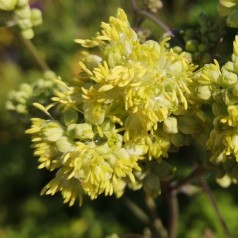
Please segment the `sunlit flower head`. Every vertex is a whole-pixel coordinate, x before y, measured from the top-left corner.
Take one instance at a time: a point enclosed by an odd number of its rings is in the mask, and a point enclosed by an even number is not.
[[[102,23],[102,30],[96,37],[91,40],[75,40],[85,47],[91,47],[100,46],[102,60],[97,67],[92,69],[82,62],[80,62],[81,70],[88,75],[88,80],[95,82],[91,86],[83,89],[84,107],[83,107],[86,119],[91,123],[96,124],[101,124],[107,116],[115,115],[125,127],[125,140],[136,139],[149,131],[153,131],[157,129],[157,124],[163,121],[172,113],[176,113],[182,108],[186,110],[188,105],[186,97],[190,92],[188,84],[192,81],[190,78],[195,67],[189,64],[183,54],[178,54],[170,50],[168,51],[165,46],[166,40],[160,43],[151,40],[141,44],[136,34],[130,26],[126,16],[122,9],[119,8],[117,18],[111,17],[108,23]]]

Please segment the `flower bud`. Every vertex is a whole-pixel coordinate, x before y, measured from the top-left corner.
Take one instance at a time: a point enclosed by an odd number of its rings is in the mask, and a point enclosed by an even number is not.
[[[19,19],[17,23],[18,24],[20,28],[24,30],[24,29],[28,29],[32,27],[33,26],[31,20],[28,18],[24,19]]]
[[[35,8],[33,9],[31,9],[31,19],[32,23],[34,26],[38,26],[38,25],[42,24],[42,14],[40,10]]]
[[[196,92],[198,97],[201,99],[205,100],[209,100],[212,94],[210,88],[210,86],[200,86],[196,88]]]
[[[63,153],[67,153],[68,152],[73,151],[75,150],[75,146],[74,145],[73,140],[72,140],[69,138],[65,136],[64,136],[60,138],[56,141],[56,146],[59,151]]]
[[[31,10],[29,5],[26,5],[26,6],[16,9],[15,12],[18,17],[22,19],[29,18],[31,17]]]
[[[168,118],[164,120],[163,125],[163,129],[166,133],[170,134],[174,134],[178,132],[177,123],[177,119],[174,117],[168,117]]]
[[[33,32],[32,28],[27,28],[29,29],[25,29],[21,31],[21,35],[26,39],[32,39],[34,36],[34,30]]]
[[[62,128],[58,123],[54,121],[49,121],[51,122],[46,122],[48,123],[44,126],[43,130],[43,134],[48,141],[54,142],[58,140],[60,138],[61,138],[64,132]]]
[[[186,116],[180,116],[178,119],[178,125],[179,131],[180,131],[185,134],[194,134],[196,132],[197,128],[197,121],[194,119],[190,117]]]
[[[28,5],[29,1],[30,0],[17,0],[17,5],[18,7],[22,7]]]
[[[233,94],[233,90],[231,88],[226,90],[225,90],[223,94],[223,100],[226,105],[233,105],[237,103],[238,103],[238,97],[237,97]]]
[[[159,176],[152,173],[153,174],[148,174],[144,180],[143,189],[144,187],[145,192],[149,195],[153,197],[156,197],[161,194],[161,191],[160,180]]]
[[[72,109],[71,110],[67,110],[64,114],[63,117],[63,121],[66,126],[68,126],[72,124],[77,123],[78,119],[78,115],[77,111],[76,111]]]
[[[172,134],[171,137],[171,141],[173,144],[174,145],[178,147],[185,146],[190,144],[191,140],[189,136],[181,133],[181,132],[176,133],[178,134]]]
[[[231,86],[235,84],[236,82],[237,84],[238,79],[237,75],[235,73],[227,71],[228,70],[223,70],[222,72],[221,83],[226,86]]]
[[[84,123],[80,124],[72,124],[68,126],[67,132],[71,138],[72,137],[73,139],[88,140],[93,139],[94,135],[91,124],[87,123]]]
[[[10,11],[14,10],[17,2],[17,0],[0,0],[0,9],[6,11]]]
[[[185,49],[186,50],[190,52],[196,52],[198,44],[199,43],[195,40],[190,40],[186,42]]]
[[[221,178],[216,179],[216,181],[221,187],[226,188],[230,186],[231,182],[232,182],[230,177],[227,175],[226,175]]]
[[[102,58],[96,55],[87,55],[89,56],[85,57],[84,62],[87,68],[91,70],[99,65],[99,64],[102,60]]]

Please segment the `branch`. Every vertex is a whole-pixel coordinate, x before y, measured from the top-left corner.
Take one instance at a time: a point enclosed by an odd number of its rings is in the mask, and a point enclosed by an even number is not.
[[[177,225],[179,210],[178,205],[177,194],[176,190],[174,190],[172,189],[170,184],[168,183],[164,183],[163,185],[168,203],[169,211],[169,216],[168,233],[168,238],[176,238],[177,229]]]
[[[155,200],[151,197],[146,197],[146,199],[145,201],[148,208],[150,212],[151,216],[152,223],[151,224],[152,233],[152,237],[161,238],[167,238],[167,232],[158,216],[156,206]]]
[[[23,43],[29,51],[33,57],[40,68],[45,72],[50,70],[47,64],[42,58],[43,57],[40,57],[39,53],[35,46],[32,42],[32,41],[24,39],[26,38],[21,37],[21,39]]]
[[[140,23],[140,25],[143,21],[143,20],[138,18],[138,15],[140,15],[149,19],[159,26],[166,32],[168,36],[174,36],[174,35],[170,28],[161,20],[156,16],[149,12],[145,10],[140,10],[137,5],[136,0],[131,0],[131,4],[133,9],[135,21]]]
[[[204,192],[206,193],[215,211],[217,217],[223,229],[224,233],[225,234],[227,238],[233,238],[233,237],[225,221],[220,212],[215,198],[209,186],[205,181],[204,179],[200,179]]]
[[[143,223],[148,224],[150,223],[150,220],[147,214],[135,203],[128,198],[126,197],[124,197],[123,200],[125,204],[134,214],[137,218],[143,222]]]
[[[189,175],[182,180],[178,182],[174,185],[173,186],[171,185],[170,189],[176,192],[178,192],[183,186],[188,184],[193,180],[197,178],[199,178],[205,174],[206,174],[207,171],[205,167],[201,166],[198,167],[192,171]]]
[[[139,10],[138,13],[148,18],[154,22],[154,23],[158,25],[166,32],[168,36],[174,36],[173,32],[171,30],[164,22],[154,15],[150,13],[147,11],[143,10]]]

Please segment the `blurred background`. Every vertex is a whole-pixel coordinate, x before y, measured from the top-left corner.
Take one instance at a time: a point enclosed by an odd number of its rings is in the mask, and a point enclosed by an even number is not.
[[[122,235],[128,233],[136,233],[143,234],[148,226],[148,221],[140,212],[140,208],[150,218],[150,210],[145,201],[145,195],[143,191],[132,192],[128,191],[120,200],[113,197],[101,197],[93,202],[85,197],[82,208],[77,204],[70,208],[62,202],[61,196],[58,194],[52,197],[45,196],[41,197],[40,193],[43,186],[51,179],[52,175],[45,171],[37,169],[37,161],[30,146],[30,137],[23,132],[30,126],[28,114],[21,115],[4,109],[11,91],[19,89],[21,83],[32,83],[42,77],[42,72],[25,41],[21,38],[15,27],[4,27],[4,19],[0,17],[0,154],[0,238],[85,238],[118,237],[112,234]],[[73,0],[69,1],[59,0],[35,0],[30,2],[33,6],[41,9],[43,16],[43,24],[34,29],[35,35],[32,41],[38,50],[41,58],[48,63],[49,68],[66,80],[77,74],[77,65],[80,58],[80,47],[73,40],[77,38],[89,38],[99,31],[101,21],[107,21],[110,15],[115,15],[118,7],[123,7],[133,25],[133,16],[131,1],[120,0]],[[178,236],[182,238],[187,237],[191,238],[206,237],[224,237],[221,226],[207,197],[200,192],[192,196],[179,195],[180,209]],[[175,31],[188,27],[196,27],[198,16],[202,12],[208,16],[213,21],[217,21],[216,0],[163,0],[164,6],[157,14],[162,21]],[[222,214],[234,235],[237,230],[238,224],[237,214],[238,210],[237,186],[232,186],[228,189],[223,189],[212,183],[212,188]],[[157,212],[162,221],[166,227],[168,215],[164,194],[156,200]],[[159,40],[164,30],[148,19],[143,24],[143,28],[151,30],[152,39]],[[229,44],[220,51],[224,61],[228,58],[232,51],[232,43],[236,30],[231,30],[224,36]],[[183,170],[181,174],[189,169],[185,161]],[[186,156],[186,149],[180,152],[180,156]]]

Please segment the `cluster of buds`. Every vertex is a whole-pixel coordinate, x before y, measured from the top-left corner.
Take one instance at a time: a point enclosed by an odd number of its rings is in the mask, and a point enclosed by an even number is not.
[[[0,10],[11,12],[13,12],[13,18],[15,22],[19,27],[21,29],[21,33],[24,38],[29,39],[33,39],[34,35],[33,27],[40,25],[42,22],[42,18],[41,11],[38,9],[34,8],[30,8],[29,1],[30,0],[0,0]]]
[[[33,83],[32,84],[26,83],[21,84],[18,90],[13,90],[9,92],[8,99],[6,103],[6,108],[11,111],[14,111],[20,114],[31,114],[32,103],[36,102],[41,103],[48,103],[53,95],[53,90],[58,88],[59,85],[54,81],[56,79],[56,75],[51,71],[47,71],[43,76],[43,77],[38,79]]]
[[[172,38],[171,45],[175,50],[179,52],[183,51],[187,52],[187,57],[191,59],[192,62],[199,65],[199,66],[203,66],[204,64],[211,63],[213,59],[219,57],[217,54],[217,49],[221,43],[223,39],[225,32],[225,22],[221,19],[217,19],[217,21],[213,23],[205,14],[200,14],[198,18],[198,25],[195,27],[188,28],[179,32],[181,40],[179,47],[177,44],[177,41],[174,47]],[[175,39],[174,41],[176,41],[176,37]]]

